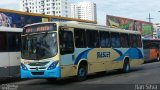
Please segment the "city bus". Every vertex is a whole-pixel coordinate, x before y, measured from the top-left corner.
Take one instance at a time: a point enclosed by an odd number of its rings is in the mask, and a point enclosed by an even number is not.
[[[21,56],[20,52],[21,40],[21,33],[23,29],[21,28],[16,28],[4,27],[0,27],[0,79],[2,79],[10,77],[19,77],[20,75],[20,60]]]
[[[155,61],[159,61],[160,57],[160,39],[149,39],[145,38],[147,39],[143,39],[143,43],[144,55],[144,61],[147,62]]]
[[[22,41],[21,60],[21,78],[43,78],[49,80],[53,80],[61,78],[64,78],[72,76],[76,77],[78,81],[85,80],[87,75],[92,73],[103,72],[111,70],[119,70],[125,72],[129,72],[131,67],[136,67],[143,63],[143,50],[141,38],[141,35],[139,31],[135,31],[119,29],[106,28],[106,26],[102,26],[93,24],[80,23],[72,22],[47,22],[43,23],[38,23],[25,26],[21,37]]]

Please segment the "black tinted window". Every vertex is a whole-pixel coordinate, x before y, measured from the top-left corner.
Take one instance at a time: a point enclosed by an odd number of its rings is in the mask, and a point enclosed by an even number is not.
[[[86,48],[86,35],[85,37],[86,33],[85,35],[85,30],[83,29],[75,29],[74,32],[75,44],[76,48]]]
[[[0,52],[7,51],[7,33],[3,32],[0,32]]]
[[[121,34],[121,43],[122,41],[121,46],[124,48],[128,48],[129,46],[129,38],[128,34]]]
[[[130,38],[130,43],[131,47],[137,47],[137,39],[136,35],[132,35],[131,33]]]
[[[87,43],[89,48],[98,48],[99,46],[99,38],[98,31],[91,30],[87,30]]]
[[[21,33],[20,32],[16,33],[18,32],[0,32],[0,52],[9,52],[20,51],[21,36]]]
[[[119,33],[111,33],[111,46],[114,48],[120,48],[121,46]]]
[[[60,44],[61,54],[65,54],[72,53],[74,52],[74,48],[73,37],[73,33],[70,31],[60,31]]]
[[[21,40],[19,39],[21,38],[20,35],[22,34],[18,33],[13,33],[11,32],[7,34],[7,38],[8,44],[7,43],[8,47],[8,50],[11,51],[20,51],[20,44]]]
[[[103,49],[104,48],[110,47],[110,37],[109,32],[100,31],[99,34],[100,32],[100,45]]]
[[[142,46],[141,35],[137,35],[137,45],[140,49]]]

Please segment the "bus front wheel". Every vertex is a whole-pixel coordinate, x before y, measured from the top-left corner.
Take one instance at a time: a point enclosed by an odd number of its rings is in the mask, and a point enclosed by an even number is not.
[[[87,73],[87,69],[85,65],[80,65],[78,69],[77,76],[77,81],[84,81],[86,79]]]

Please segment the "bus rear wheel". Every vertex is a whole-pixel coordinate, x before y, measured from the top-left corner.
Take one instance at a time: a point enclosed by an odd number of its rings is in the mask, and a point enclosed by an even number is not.
[[[123,69],[121,70],[125,73],[128,73],[130,70],[130,64],[128,59],[127,58],[124,62]]]
[[[78,69],[77,76],[77,81],[84,81],[86,79],[87,73],[87,69],[85,65],[80,65]]]

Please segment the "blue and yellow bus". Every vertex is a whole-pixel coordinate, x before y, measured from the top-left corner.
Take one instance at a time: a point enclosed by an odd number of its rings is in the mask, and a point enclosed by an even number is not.
[[[102,72],[116,69],[125,72],[129,72],[131,67],[136,67],[144,62],[143,59],[143,50],[142,45],[141,36],[140,32],[136,31],[118,29],[106,28],[105,26],[101,26],[93,24],[80,23],[70,22],[47,22],[43,23],[38,23],[25,26],[21,37],[22,41],[22,48],[21,52],[22,56],[21,63],[21,78],[44,78],[48,80],[73,76],[76,76],[78,80],[85,80],[86,76],[91,73]]]

